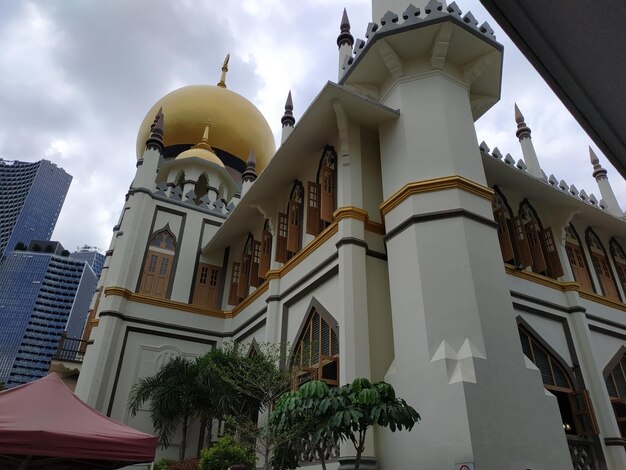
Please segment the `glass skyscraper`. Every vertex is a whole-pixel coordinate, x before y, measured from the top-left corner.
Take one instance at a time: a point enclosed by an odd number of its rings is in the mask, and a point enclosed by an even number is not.
[[[31,162],[11,161],[0,159],[0,258],[16,247],[20,242],[27,246],[34,239],[49,240],[51,236],[71,182],[72,177],[61,168],[46,160]]]
[[[76,259],[81,259],[87,262],[98,278],[99,278],[101,272],[104,265],[105,256],[101,253],[96,248],[85,245],[77,251],[70,254],[70,257]]]
[[[9,251],[0,267],[0,342],[0,381],[10,387],[29,382],[48,374],[51,359],[55,354],[63,331],[69,337],[80,338],[85,323],[91,299],[97,285],[97,278],[87,262],[61,255],[65,251],[59,242],[32,241],[27,251]]]

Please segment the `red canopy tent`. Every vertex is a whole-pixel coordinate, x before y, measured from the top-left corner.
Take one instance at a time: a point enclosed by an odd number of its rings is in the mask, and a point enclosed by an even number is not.
[[[99,413],[83,402],[68,389],[57,374],[52,374],[36,381],[0,392],[0,468],[44,468],[48,469],[107,468],[117,468],[134,463],[153,462],[157,443],[156,437],[138,431],[115,421]]]

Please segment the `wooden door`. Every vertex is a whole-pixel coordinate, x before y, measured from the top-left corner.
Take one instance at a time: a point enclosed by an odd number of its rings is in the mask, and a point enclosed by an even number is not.
[[[287,214],[283,213],[278,213],[278,233],[277,238],[276,257],[276,261],[283,263],[287,261],[287,243],[288,223]]]
[[[288,219],[287,242],[287,251],[293,254],[297,253],[300,249],[301,206],[301,204],[293,199],[289,201]]]
[[[263,232],[262,239],[262,243],[260,259],[259,272],[259,278],[266,279],[267,272],[270,268],[271,253],[272,245],[272,237],[271,233],[268,228],[265,228]]]
[[[310,182],[308,184],[308,194],[307,217],[307,233],[316,236],[320,231],[320,198],[320,186],[318,183]]]
[[[515,256],[508,222],[505,211],[502,207],[494,212],[494,216],[495,220],[498,224],[498,235],[503,261],[508,262],[512,262]]]
[[[604,296],[618,301],[620,300],[611,270],[606,256],[591,249],[591,256],[593,264],[599,279]]]
[[[566,251],[575,280],[579,283],[582,289],[593,292],[594,290],[589,275],[582,250],[579,245],[576,245],[570,242],[566,242]]]
[[[516,263],[525,266],[531,266],[533,263],[532,252],[527,237],[524,222],[521,216],[517,216],[513,218],[512,225],[512,230],[514,242],[515,258]]]
[[[334,204],[334,194],[335,190],[334,186],[334,172],[329,166],[322,166],[320,174],[321,189],[320,208],[320,216],[323,221],[330,223],[333,221]]]
[[[555,279],[564,275],[564,274],[557,247],[555,242],[553,233],[550,227],[549,227],[540,232],[540,236],[543,250],[547,265],[547,275]]]
[[[534,221],[529,221],[525,226],[527,237],[531,252],[533,262],[532,265],[533,271],[537,273],[544,273],[547,269],[547,264],[544,256],[538,228]]]

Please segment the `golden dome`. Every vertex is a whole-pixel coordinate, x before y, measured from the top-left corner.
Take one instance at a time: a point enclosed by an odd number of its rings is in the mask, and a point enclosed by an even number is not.
[[[202,159],[215,164],[223,168],[225,167],[224,163],[212,152],[208,150],[200,148],[192,148],[183,152],[176,157],[176,160],[180,160],[188,158],[195,157]]]
[[[145,143],[150,134],[150,127],[158,110],[162,107],[164,116],[164,130],[163,139],[165,147],[176,145],[196,145],[208,119],[211,124],[210,135],[207,143],[212,147],[229,153],[243,162],[243,169],[250,151],[254,149],[257,159],[257,169],[259,173],[265,168],[275,151],[275,144],[273,135],[269,125],[258,109],[249,101],[240,95],[223,87],[208,85],[195,85],[184,87],[165,95],[147,113],[141,125],[137,139],[137,158],[141,158],[145,147]]]

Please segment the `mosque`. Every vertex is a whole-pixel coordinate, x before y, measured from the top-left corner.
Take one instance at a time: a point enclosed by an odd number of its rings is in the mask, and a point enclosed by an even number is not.
[[[103,413],[139,429],[151,431],[147,410],[132,418],[126,409],[129,392],[136,379],[154,374],[172,356],[194,358],[225,341],[245,344],[266,342],[287,344],[307,375],[336,385],[360,377],[387,381],[423,416],[410,434],[376,429],[367,444],[368,469],[626,469],[626,223],[604,170],[593,152],[589,170],[597,181],[601,199],[543,172],[521,110],[511,110],[511,133],[516,132],[524,159],[516,160],[478,141],[473,123],[500,99],[502,50],[490,27],[457,7],[432,0],[417,7],[394,1],[373,0],[373,18],[365,40],[354,40],[344,11],[338,38],[338,81],[326,84],[296,124],[290,94],[285,105],[281,143],[277,150],[268,123],[253,104],[227,87],[227,59],[218,85],[185,86],[161,98],[147,113],[137,137],[137,169],[113,234],[85,333],[89,343],[76,388],[77,395]],[[329,467],[347,469],[351,455],[347,446]],[[195,454],[195,443],[190,439],[188,455]],[[175,444],[166,453],[178,454]]]

